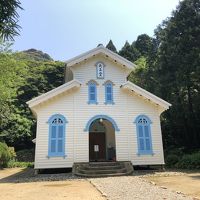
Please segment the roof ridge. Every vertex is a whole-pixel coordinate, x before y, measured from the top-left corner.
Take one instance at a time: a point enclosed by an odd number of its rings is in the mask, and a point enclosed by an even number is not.
[[[106,56],[110,57],[116,62],[118,62],[125,67],[126,67],[131,70],[132,70],[137,66],[132,62],[130,61],[116,53],[103,46],[99,46],[95,48],[85,52],[66,61],[65,61],[68,67],[72,67],[72,66],[81,62],[88,59],[89,58],[100,53],[104,53]]]

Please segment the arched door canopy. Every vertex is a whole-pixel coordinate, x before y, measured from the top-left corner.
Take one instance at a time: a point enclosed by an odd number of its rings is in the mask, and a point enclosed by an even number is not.
[[[120,130],[117,125],[115,121],[110,117],[106,115],[97,115],[93,117],[87,122],[85,129],[83,130],[88,132],[91,124],[94,120],[101,119],[105,119],[111,122],[115,130],[116,131],[120,131]]]

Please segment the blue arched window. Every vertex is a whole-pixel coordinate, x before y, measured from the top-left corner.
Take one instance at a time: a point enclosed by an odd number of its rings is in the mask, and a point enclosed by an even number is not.
[[[51,116],[49,120],[48,119],[49,127],[49,141],[48,156],[65,156],[65,126],[67,122],[64,116],[59,114],[58,114]]]
[[[151,132],[151,128],[150,126],[152,122],[151,121],[148,117],[144,115],[141,115],[137,117],[135,121],[136,125],[137,132],[138,150],[138,154],[153,154],[152,145]]]
[[[107,81],[104,83],[105,87],[105,104],[114,104],[113,97],[113,83],[111,81]]]
[[[97,104],[97,83],[94,81],[89,81],[88,84],[88,104]]]

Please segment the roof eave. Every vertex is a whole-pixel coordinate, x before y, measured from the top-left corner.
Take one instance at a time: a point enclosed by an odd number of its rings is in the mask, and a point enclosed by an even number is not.
[[[77,80],[73,80],[71,81],[66,83],[52,90],[37,97],[32,99],[32,100],[26,102],[33,112],[34,112],[34,111],[33,107],[37,106],[39,104],[60,94],[63,93],[68,90],[73,88],[74,87],[79,87],[81,86],[81,82]]]
[[[165,110],[169,109],[170,106],[173,106],[171,104],[164,100],[149,92],[138,86],[134,84],[129,81],[128,81],[121,86],[123,89],[127,89],[133,91],[141,96],[142,96],[150,101],[151,101],[157,105],[161,106]]]

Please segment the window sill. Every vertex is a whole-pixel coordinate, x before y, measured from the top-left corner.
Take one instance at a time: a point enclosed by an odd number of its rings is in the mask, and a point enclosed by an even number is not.
[[[68,155],[47,155],[46,157],[49,159],[53,157],[63,157],[64,160],[67,156]]]
[[[112,102],[104,102],[105,105],[114,105],[115,103],[111,101]]]
[[[91,104],[96,104],[97,106],[98,102],[94,101],[89,101],[86,103]]]
[[[147,151],[145,152],[138,152],[137,154],[138,156],[142,156],[149,155],[154,156],[154,152],[152,151]]]

